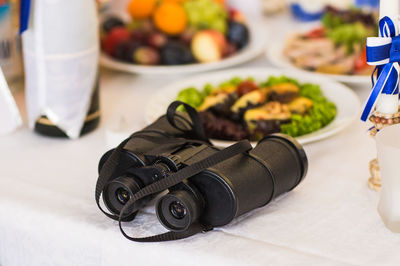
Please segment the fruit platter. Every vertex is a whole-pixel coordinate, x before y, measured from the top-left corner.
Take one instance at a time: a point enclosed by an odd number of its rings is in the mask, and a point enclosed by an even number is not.
[[[347,82],[370,82],[369,76],[373,73],[373,67],[369,66],[366,61],[366,51],[365,44],[367,36],[373,36],[377,35],[376,14],[370,12],[366,13],[358,9],[340,10],[332,7],[328,7],[319,25],[303,32],[297,32],[288,36],[284,43],[273,47],[269,50],[268,55],[272,62],[278,65],[316,73],[333,77],[340,81]]]
[[[245,17],[239,10],[228,8],[223,0],[131,0],[128,4],[127,9],[130,19],[127,21],[115,15],[105,14],[102,19],[101,32],[102,53],[100,61],[103,66],[135,73],[163,74],[196,72],[232,66],[252,59],[263,51],[265,44],[265,34],[258,34],[262,29],[248,22]]]
[[[207,136],[223,146],[237,140],[246,139],[257,141],[272,133],[284,133],[297,138],[300,142],[304,143],[320,139],[336,133],[343,129],[357,117],[360,103],[356,95],[348,87],[335,82],[289,71],[274,70],[266,68],[255,68],[224,71],[192,78],[172,84],[163,89],[151,100],[146,111],[146,118],[149,123],[155,120],[172,101],[179,100],[193,106],[199,113]]]

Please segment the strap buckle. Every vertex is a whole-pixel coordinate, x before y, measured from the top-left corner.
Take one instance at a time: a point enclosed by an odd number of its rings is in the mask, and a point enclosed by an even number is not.
[[[213,230],[213,227],[210,225],[203,225],[203,228],[202,233],[205,233]]]

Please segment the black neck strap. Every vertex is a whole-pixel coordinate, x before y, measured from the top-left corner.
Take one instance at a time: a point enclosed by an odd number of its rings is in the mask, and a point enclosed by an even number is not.
[[[180,170],[169,176],[145,187],[134,194],[131,198],[124,206],[120,213],[119,220],[119,226],[122,233],[125,237],[133,241],[140,242],[156,242],[176,240],[186,238],[203,231],[210,231],[212,228],[206,225],[196,224],[192,224],[186,231],[180,232],[168,232],[163,234],[142,238],[137,238],[128,236],[122,227],[122,222],[124,219],[124,212],[128,209],[137,201],[144,197],[161,192],[181,182],[185,179],[189,178],[205,170],[234,156],[248,151],[252,149],[250,142],[246,140],[239,142],[204,159]]]

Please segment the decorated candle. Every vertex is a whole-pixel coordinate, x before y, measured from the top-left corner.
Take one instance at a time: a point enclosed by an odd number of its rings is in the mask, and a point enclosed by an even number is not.
[[[389,17],[394,23],[395,35],[397,36],[399,33],[398,21],[399,13],[399,0],[380,0],[380,21],[385,17]],[[388,115],[396,113],[398,110],[398,97],[399,99],[398,92],[391,94],[381,93],[377,101],[376,106],[376,111],[382,114],[386,114]],[[387,37],[384,32],[380,29],[379,33],[380,37]]]
[[[400,38],[398,37],[399,31],[399,4],[398,0],[381,0],[380,5],[379,37],[371,37],[367,38],[367,63],[377,67],[377,79],[365,105],[361,118],[362,121],[366,121],[371,114],[376,110],[376,115],[386,117],[395,115],[398,111],[399,89],[399,81],[400,69],[399,65],[400,59]]]

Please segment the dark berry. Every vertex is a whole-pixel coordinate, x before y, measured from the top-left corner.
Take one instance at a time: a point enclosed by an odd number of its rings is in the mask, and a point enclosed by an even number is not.
[[[193,55],[189,47],[186,46],[178,42],[168,42],[161,50],[161,62],[166,65],[176,65],[187,64],[195,62]]]
[[[155,33],[150,34],[147,39],[147,44],[155,48],[159,49],[163,47],[168,41],[168,39],[166,35],[162,33],[157,32],[153,32]]]
[[[120,19],[116,17],[109,17],[103,22],[102,27],[102,28],[105,33],[109,33],[113,28],[117,27],[121,27],[125,25],[123,21]]]
[[[133,40],[130,40],[120,43],[116,46],[115,53],[114,57],[119,60],[127,62],[132,62],[134,61],[133,57],[134,53],[135,50],[140,47],[140,44],[136,42]]]
[[[135,49],[133,57],[135,62],[139,64],[148,65],[155,65],[159,63],[160,62],[160,58],[159,54],[157,50],[151,47],[143,47],[145,46]]]
[[[137,29],[132,32],[132,39],[143,44],[144,45],[145,45],[148,37],[148,35],[145,31],[138,29]]]
[[[239,49],[243,48],[249,41],[249,31],[246,25],[233,21],[232,20],[229,24],[227,35],[228,42],[232,43]]]

